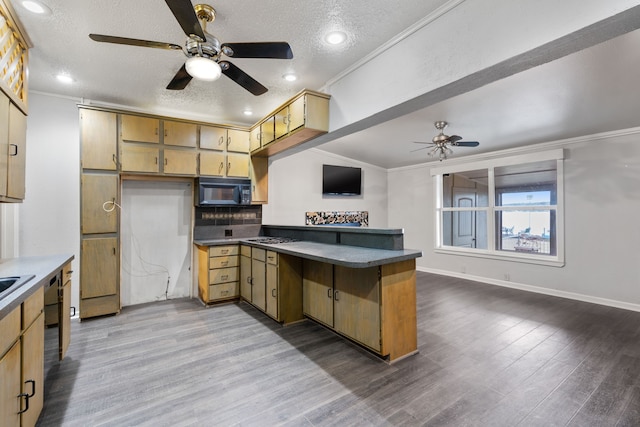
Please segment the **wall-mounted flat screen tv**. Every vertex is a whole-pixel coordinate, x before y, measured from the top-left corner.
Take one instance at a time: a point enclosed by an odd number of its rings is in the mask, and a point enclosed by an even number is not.
[[[323,165],[322,193],[330,195],[360,195],[361,191],[362,175],[361,168],[330,165]]]

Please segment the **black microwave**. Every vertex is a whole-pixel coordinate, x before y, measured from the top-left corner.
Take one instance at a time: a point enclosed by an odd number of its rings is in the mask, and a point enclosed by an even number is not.
[[[199,178],[197,181],[197,195],[196,206],[200,207],[226,205],[251,205],[251,184],[250,180],[246,179],[218,178]]]

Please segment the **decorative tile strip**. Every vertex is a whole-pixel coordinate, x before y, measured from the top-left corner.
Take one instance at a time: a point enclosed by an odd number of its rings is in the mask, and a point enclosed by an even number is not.
[[[368,211],[319,211],[315,212],[305,212],[305,225],[335,225],[337,226],[344,225],[368,227]]]

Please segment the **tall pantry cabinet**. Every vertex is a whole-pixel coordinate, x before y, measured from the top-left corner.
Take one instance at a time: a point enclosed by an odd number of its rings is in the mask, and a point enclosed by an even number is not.
[[[117,140],[117,118],[116,113],[80,108],[81,158],[81,242],[80,317],[85,318],[115,313],[120,311],[119,260],[119,182]]]

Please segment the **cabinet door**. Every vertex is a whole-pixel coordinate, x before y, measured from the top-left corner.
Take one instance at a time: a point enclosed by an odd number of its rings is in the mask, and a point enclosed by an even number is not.
[[[123,172],[136,172],[159,173],[159,164],[158,160],[159,156],[159,149],[155,146],[134,145],[128,144],[122,144],[121,153],[121,168]]]
[[[225,170],[225,155],[223,152],[211,151],[200,151],[200,167],[199,172],[201,176],[224,176]]]
[[[249,132],[240,130],[230,129],[229,128],[227,136],[227,151],[243,153],[249,153],[250,139]]]
[[[7,197],[24,200],[25,192],[26,136],[26,116],[14,105],[10,103],[9,110],[9,132],[8,139],[9,145],[8,162]]]
[[[266,120],[262,123],[260,127],[261,129],[260,134],[261,132],[261,141],[262,147],[264,147],[275,140],[275,129],[274,125],[276,117],[272,116]]]
[[[375,350],[380,350],[381,346],[380,341],[380,300],[379,267],[361,268],[349,268],[335,265],[334,274],[334,318],[336,330]]]
[[[190,175],[192,176],[197,174],[197,152],[194,150],[174,150],[164,148],[164,174],[185,175]]]
[[[333,309],[334,305],[333,300],[333,265],[326,263],[305,259],[303,261],[303,313],[333,328],[333,320],[334,316]]]
[[[305,125],[305,96],[301,96],[298,98],[289,105],[289,117],[288,115],[289,123],[288,121],[289,133]]]
[[[40,313],[36,320],[24,333],[21,340],[22,346],[22,393],[29,395],[29,409],[22,414],[22,425],[27,426],[35,426],[43,406],[44,385],[44,314]]]
[[[11,348],[0,360],[0,377],[3,381],[0,381],[0,414],[2,414],[2,426],[20,426],[20,405],[24,403],[24,398],[16,398],[21,389],[21,346],[19,340]]]
[[[0,196],[6,196],[7,187],[8,151],[8,139],[9,117],[9,108],[10,102],[8,97],[0,90]]]
[[[279,295],[278,276],[278,266],[273,264],[267,263],[266,268],[266,313],[275,319],[278,319],[278,313],[279,315],[278,306]]]
[[[240,258],[240,291],[241,297],[248,301],[252,301],[251,284],[251,263],[252,265],[251,257],[242,255]]]
[[[205,149],[222,151],[226,148],[227,134],[227,129],[218,127],[208,126],[201,126],[200,131],[200,148]]]
[[[260,204],[268,202],[268,157],[250,157],[250,171],[252,203]]]
[[[81,181],[81,230],[82,234],[103,233],[117,232],[118,224],[118,210],[113,204],[109,203],[105,205],[105,202],[117,201],[118,190],[118,175],[114,174],[110,175],[104,174],[82,174]],[[110,211],[106,212],[105,208]]]
[[[257,126],[251,130],[250,133],[250,151],[252,152],[261,148],[261,126]]]
[[[63,268],[63,280],[64,284],[60,291],[59,311],[58,316],[60,320],[59,325],[59,360],[63,360],[66,354],[66,352],[70,343],[70,318],[71,296],[71,265],[69,264]]]
[[[196,147],[197,133],[197,127],[195,124],[189,123],[170,121],[163,121],[164,129],[164,137],[163,141],[165,145],[169,145],[191,147]]]
[[[82,168],[90,169],[117,170],[117,119],[115,113],[81,109],[80,112],[80,125],[82,157]]]
[[[154,143],[159,143],[159,119],[137,116],[121,115],[121,140],[126,141]]]
[[[276,113],[274,121],[275,129],[275,139],[280,138],[288,134],[289,130],[289,108],[285,107]]]
[[[226,176],[231,177],[236,177],[249,178],[249,155],[245,154],[233,153],[227,153],[227,171]]]
[[[119,273],[118,264],[118,239],[114,237],[112,238],[91,238],[82,240],[80,296],[83,299],[98,297],[117,294]]]
[[[266,266],[264,258],[264,250],[255,248],[253,248],[252,251],[254,255],[252,257],[252,297],[251,302],[257,307],[264,311],[266,307]],[[255,256],[257,252],[258,257]]]

